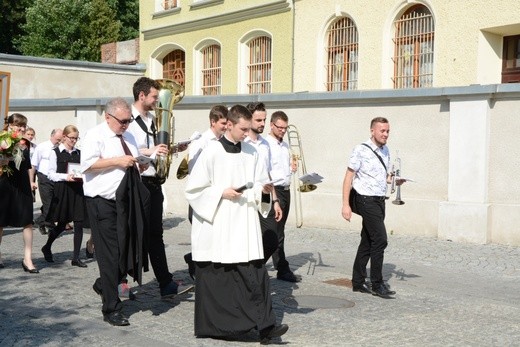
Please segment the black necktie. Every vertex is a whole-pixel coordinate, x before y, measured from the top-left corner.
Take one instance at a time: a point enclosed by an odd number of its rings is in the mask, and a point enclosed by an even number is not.
[[[128,155],[133,156],[131,152],[125,142],[122,135],[116,135],[120,140],[125,154]]]

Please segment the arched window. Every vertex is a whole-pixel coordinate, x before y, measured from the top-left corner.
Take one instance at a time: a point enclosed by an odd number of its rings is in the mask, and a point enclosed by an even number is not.
[[[176,8],[178,4],[177,5],[177,0],[163,0],[162,3],[164,9],[167,10],[171,9]]]
[[[185,52],[178,49],[173,51],[166,55],[163,59],[163,78],[167,79],[171,79],[179,83],[184,86],[185,84]]]
[[[331,25],[327,32],[327,63],[326,68],[327,74],[326,91],[340,91],[357,89],[358,71],[358,34],[357,29],[353,21],[349,18],[344,17],[337,20]]]
[[[201,54],[202,64],[201,68],[202,84],[201,82],[202,95],[221,95],[221,49],[219,45],[213,44],[202,49]]]
[[[271,93],[271,61],[272,57],[271,44],[271,38],[264,36],[260,37],[257,37],[249,41],[247,45],[249,52],[249,61],[247,65],[248,75],[248,83],[247,83],[249,94],[254,94]]]
[[[394,88],[411,88],[432,87],[433,83],[434,31],[434,22],[432,14],[426,6],[422,5],[415,5],[405,12],[402,17],[394,22],[395,27],[394,48]]]

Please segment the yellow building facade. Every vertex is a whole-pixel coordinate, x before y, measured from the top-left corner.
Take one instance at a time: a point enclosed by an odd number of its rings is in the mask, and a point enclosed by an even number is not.
[[[282,92],[291,90],[292,77],[292,13],[289,2],[276,0],[164,1],[140,1],[141,40],[140,49],[142,60],[148,67],[148,75],[153,78],[169,77],[181,81],[185,86],[187,95],[241,94]],[[171,56],[174,52],[178,53],[172,62]]]
[[[152,78],[170,77],[183,80],[188,95],[250,94],[415,88],[460,86],[520,81],[520,2],[512,0],[470,0],[465,2],[448,0],[353,0],[149,0],[140,2],[141,39],[140,50],[141,62],[148,66],[147,74]],[[179,53],[174,58],[168,57],[173,52]],[[259,38],[265,39],[255,45],[254,41]]]

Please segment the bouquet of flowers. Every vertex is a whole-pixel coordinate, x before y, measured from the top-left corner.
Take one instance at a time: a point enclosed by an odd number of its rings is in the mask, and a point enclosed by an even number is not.
[[[3,130],[5,131],[0,132],[0,175],[2,175],[5,171],[8,175],[12,174],[12,169],[8,165],[8,161],[14,161],[16,169],[19,169],[22,159],[22,150],[20,142],[22,139],[22,132],[9,131]]]

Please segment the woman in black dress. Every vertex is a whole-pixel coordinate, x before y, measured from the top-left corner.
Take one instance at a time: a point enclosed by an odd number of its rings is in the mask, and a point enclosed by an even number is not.
[[[49,171],[48,176],[50,180],[55,182],[54,189],[54,196],[52,200],[47,222],[57,223],[57,226],[49,232],[47,242],[41,249],[47,262],[54,262],[53,255],[51,249],[52,244],[55,240],[65,229],[68,222],[74,221],[74,247],[71,265],[81,267],[88,267],[79,257],[83,235],[83,222],[86,220],[83,187],[82,176],[79,171],[80,155],[80,150],[75,147],[79,137],[79,132],[75,125],[68,125],[63,130],[63,134],[62,143],[51,152],[49,160]]]
[[[31,168],[29,157],[29,149],[27,146],[22,152],[22,160],[18,168],[15,161],[4,158],[0,159],[0,168],[8,164],[10,174],[6,170],[0,169],[0,244],[3,233],[3,228],[7,226],[16,227],[23,227],[24,253],[22,264],[24,271],[31,273],[39,273],[32,261],[33,225],[33,196],[31,183],[29,177],[29,171]],[[27,118],[21,114],[15,113],[8,117],[3,130],[14,132],[24,132],[27,125]],[[4,267],[0,256],[0,267]]]

